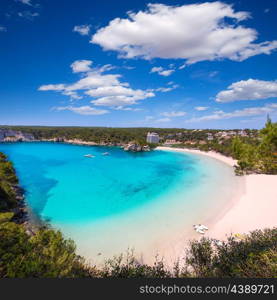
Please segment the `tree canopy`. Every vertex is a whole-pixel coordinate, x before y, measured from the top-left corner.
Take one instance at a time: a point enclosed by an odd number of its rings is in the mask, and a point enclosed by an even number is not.
[[[233,156],[238,160],[238,165],[237,172],[253,172],[269,174],[277,174],[277,123],[272,123],[269,117],[264,128],[260,130],[258,138],[257,143],[247,143],[243,141],[237,137],[233,140],[232,147]]]

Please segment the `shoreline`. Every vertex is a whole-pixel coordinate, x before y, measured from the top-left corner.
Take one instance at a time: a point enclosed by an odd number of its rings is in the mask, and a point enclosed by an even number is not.
[[[207,225],[209,229],[204,236],[211,238],[222,240],[226,240],[228,236],[236,234],[245,234],[257,229],[271,228],[277,226],[277,191],[276,187],[277,179],[277,175],[253,174],[241,176],[244,183],[244,190],[242,194],[236,196],[225,210],[213,220],[208,221]],[[191,153],[208,156],[221,161],[233,167],[236,164],[236,160],[213,151],[205,152],[198,150],[164,147],[157,147],[157,150],[176,151],[186,153]],[[198,237],[201,238],[202,234]]]
[[[253,174],[238,177],[241,182],[241,188],[235,191],[233,196],[224,207],[213,216],[205,217],[200,221],[209,227],[209,229],[204,236],[215,239],[224,240],[232,234],[243,234],[258,229],[263,229],[267,227],[277,227],[277,191],[275,188],[277,181],[277,175],[260,175]],[[168,266],[172,266],[176,259],[184,257],[183,253],[184,249],[188,244],[190,240],[198,240],[203,236],[193,231],[192,223],[187,227],[183,228],[182,239],[178,232],[172,231],[172,236],[176,234],[176,238],[170,246],[166,241],[154,246],[158,253],[162,254]],[[194,149],[189,149],[165,147],[157,147],[156,150],[172,151],[179,152],[188,153],[205,156],[218,160],[230,167],[234,167],[236,160],[213,151],[205,152]],[[151,258],[152,248],[144,254],[147,261],[154,263]],[[30,223],[26,220],[26,229],[32,234],[32,228]],[[206,201],[208,202],[210,198],[208,194]],[[70,144],[67,140],[62,143]],[[110,145],[98,145],[101,146],[112,146]],[[43,142],[41,140],[33,142]],[[95,144],[87,146],[97,146]],[[55,142],[53,141],[44,141],[47,142]]]
[[[223,216],[210,226],[210,230],[208,231],[206,236],[222,240],[226,240],[227,236],[232,235],[242,235],[258,229],[270,228],[277,227],[277,192],[276,188],[277,176],[273,175],[252,174],[250,175],[245,175],[245,192]]]
[[[23,143],[21,142],[28,143],[45,142],[54,143],[78,145],[89,146],[103,146],[107,147],[114,146],[122,146],[125,144],[119,144],[121,143],[116,144],[110,143],[106,144],[104,143],[100,143],[85,141],[80,140],[76,139],[70,140],[63,140],[61,141],[53,139],[44,139],[36,140],[37,139],[33,140],[15,141],[0,141],[0,143]]]
[[[207,151],[207,152],[196,149],[177,148],[163,146],[159,146],[154,150],[163,150],[172,151],[189,153],[202,155],[210,157],[221,161],[227,164],[232,167],[234,167],[235,164],[236,166],[237,161],[231,157],[228,157],[217,152],[213,151]]]

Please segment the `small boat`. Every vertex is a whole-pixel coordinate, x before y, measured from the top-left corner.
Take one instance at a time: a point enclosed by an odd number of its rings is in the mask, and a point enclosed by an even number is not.
[[[87,154],[83,156],[86,157],[91,158],[95,157],[95,156],[91,154]]]
[[[197,227],[196,232],[197,232],[201,234],[205,234],[205,231],[198,228]]]
[[[201,230],[208,230],[208,227],[203,225],[200,225]]]
[[[208,227],[201,224],[197,225],[193,225],[194,228],[196,232],[203,234],[208,230]]]
[[[110,155],[110,153],[109,152],[105,152],[101,154],[104,156]]]

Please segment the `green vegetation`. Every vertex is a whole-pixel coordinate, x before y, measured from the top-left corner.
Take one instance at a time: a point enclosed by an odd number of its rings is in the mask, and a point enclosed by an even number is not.
[[[214,244],[213,240],[204,238],[198,242],[192,242],[189,249],[186,261],[188,265],[192,267],[192,274],[197,277],[260,277],[264,278],[271,277],[277,277],[277,228],[272,229],[258,230],[250,233],[239,240],[233,237],[229,237],[228,240],[221,245]]]
[[[134,128],[123,128],[101,127],[55,127],[33,126],[0,126],[0,129],[9,129],[31,134],[38,140],[45,139],[78,139],[84,141],[99,143],[114,144],[128,143],[134,141],[142,145],[146,145],[146,137],[148,132],[154,132],[158,133],[161,139],[161,143],[165,142],[168,139],[173,139],[177,142],[182,143],[188,141],[192,141],[196,143],[207,140],[207,134],[211,133],[215,135],[223,130],[208,129],[204,130],[181,129],[179,128],[150,128],[146,127]],[[245,129],[246,134],[250,137],[256,137],[258,131],[256,130]],[[237,133],[241,130],[235,129],[231,132]]]
[[[75,254],[75,247],[73,242],[69,240],[65,240],[60,233],[50,229],[39,229],[34,236],[29,236],[26,232],[23,226],[10,222],[4,221],[2,218],[0,226],[0,277],[10,277],[14,278],[33,277],[50,277],[54,278],[65,277],[83,277],[88,275],[90,273],[84,264],[83,259]]]
[[[17,131],[21,131],[25,133],[29,133],[34,135],[35,139],[51,139],[55,138],[62,139],[78,139],[84,141],[88,141],[98,143],[115,144],[126,143],[136,141],[141,144],[145,144],[146,136],[149,131],[154,131],[163,136],[169,134],[175,134],[181,131],[178,129],[144,128],[122,128],[100,127],[53,127],[31,126],[0,126],[2,128],[11,129]]]
[[[272,123],[269,117],[264,128],[259,131],[246,131],[246,136],[242,137],[238,135],[231,136],[225,139],[215,138],[211,141],[197,140],[193,139],[191,144],[184,143],[172,145],[174,147],[193,148],[205,151],[215,151],[227,156],[230,156],[238,160],[235,170],[236,174],[240,175],[252,173],[271,174],[277,174],[277,123]],[[201,137],[203,133],[201,130]]]
[[[264,128],[260,130],[258,140],[254,143],[249,143],[244,142],[239,138],[235,138],[232,143],[232,153],[234,157],[238,160],[238,165],[236,169],[237,174],[240,174],[252,172],[268,174],[277,174],[277,123],[272,123],[269,117]]]
[[[14,187],[18,182],[12,163],[8,161],[6,156],[2,153],[0,151],[0,211],[6,211],[17,206],[16,195],[16,193]]]
[[[137,260],[132,252],[108,260],[102,268],[93,267],[86,265],[84,259],[76,254],[74,243],[70,240],[65,240],[60,233],[51,229],[43,228],[37,231],[35,235],[31,236],[26,233],[23,226],[1,218],[0,223],[0,277],[22,278],[27,277],[73,278],[80,277],[98,277],[137,278],[142,277],[146,278],[189,277],[277,277],[277,228],[260,231],[254,231],[239,241],[231,237],[220,246],[215,244],[211,239],[203,238],[199,241],[193,241],[187,251],[187,256],[183,265],[176,263],[173,270],[169,270],[162,260],[157,259],[153,266],[142,264]]]
[[[229,138],[231,139],[228,139],[220,141],[217,139],[212,140],[214,141],[208,141],[204,144],[201,143],[201,141],[196,141],[195,143],[191,144],[181,144],[173,145],[173,147],[182,148],[194,149],[198,149],[202,151],[214,151],[222,154],[226,156],[233,156],[232,148],[232,144],[233,138]]]

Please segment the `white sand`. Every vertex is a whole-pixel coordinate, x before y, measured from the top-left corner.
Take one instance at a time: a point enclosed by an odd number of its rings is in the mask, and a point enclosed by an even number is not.
[[[277,227],[277,175],[248,175],[243,177],[245,186],[243,195],[236,198],[224,212],[208,224],[209,230],[205,235],[209,237],[224,240],[229,235],[238,233],[242,234],[257,229]],[[169,150],[174,151],[194,153],[209,156],[222,161],[229,165],[233,166],[237,163],[235,160],[212,151],[208,152],[204,152],[197,150],[180,149],[167,147],[158,147],[157,150]]]
[[[245,233],[257,229],[277,227],[277,175],[249,175],[245,177],[245,193],[218,221],[211,226],[207,235],[210,237],[220,239],[225,239],[227,235],[239,233]]]
[[[161,146],[163,147],[158,147],[155,149],[160,150],[165,150],[181,152],[191,153],[203,155],[211,157],[221,161],[231,166],[234,166],[237,162],[236,160],[231,157],[228,157],[214,151],[210,151],[206,152],[194,149],[189,149],[177,148],[167,147]]]

